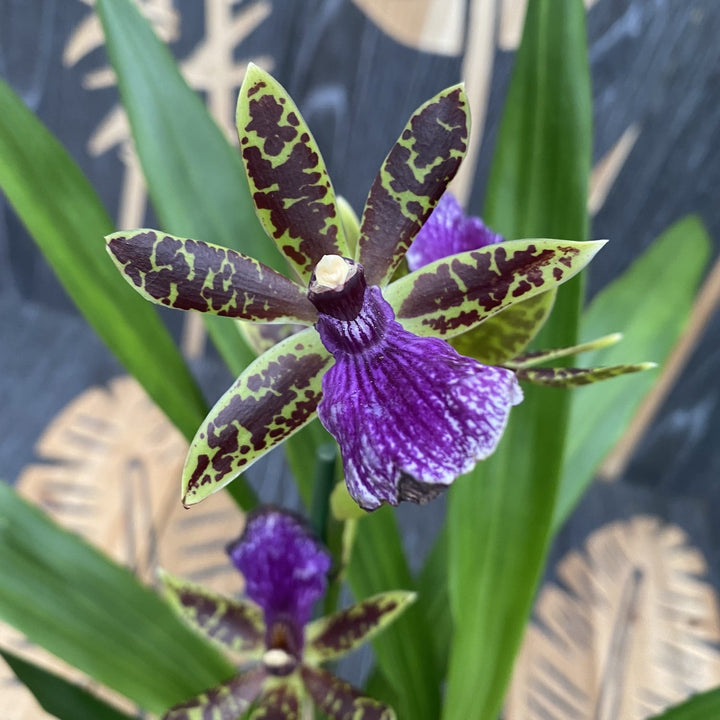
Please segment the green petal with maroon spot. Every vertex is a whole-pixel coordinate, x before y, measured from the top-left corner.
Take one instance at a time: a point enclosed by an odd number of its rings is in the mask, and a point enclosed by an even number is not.
[[[185,702],[175,706],[162,716],[162,720],[237,720],[247,711],[260,692],[266,679],[266,674],[263,668],[258,668],[233,678]]]
[[[364,268],[368,285],[385,285],[389,281],[409,246],[457,171],[466,151],[469,128],[468,100],[461,84],[446,89],[417,109],[386,158],[370,190],[362,217],[357,258]]]
[[[576,387],[590,384],[622,375],[645,371],[657,367],[656,363],[647,362],[641,363],[592,368],[520,368],[515,372],[519,380],[531,382],[538,385],[563,388],[564,387]]]
[[[315,321],[317,314],[306,296],[306,290],[281,274],[249,257],[230,249],[190,239],[180,238],[154,230],[143,229],[117,233],[107,236],[107,249],[112,259],[127,281],[145,298],[155,303],[183,310],[193,310],[248,320],[264,322],[292,321],[309,324]]]
[[[257,66],[250,64],[239,94],[236,117],[241,153],[257,214],[266,231],[302,279],[307,283],[316,264],[324,254],[349,255],[331,181],[316,143],[292,99],[277,81]]]
[[[262,694],[250,715],[249,720],[299,720],[304,694],[303,689],[297,676],[293,675],[286,678],[273,678],[269,680]]]
[[[309,663],[316,664],[337,658],[354,650],[396,619],[416,598],[415,593],[403,591],[390,591],[361,601],[348,608],[310,623],[306,628],[306,648],[304,658]]]
[[[609,347],[619,342],[622,338],[622,333],[613,333],[588,342],[569,347],[547,350],[540,350],[526,353],[511,359],[503,364],[512,369],[527,368],[560,358],[597,350]]]
[[[606,241],[576,242],[541,239],[508,241],[476,250],[464,252],[429,264],[391,284],[383,294],[395,310],[398,319],[406,329],[418,335],[449,338],[472,329],[488,318],[519,302],[551,289],[568,280],[585,267]]]
[[[450,342],[460,354],[474,358],[487,365],[503,365],[523,351],[541,329],[552,309],[557,291],[553,289],[512,305],[505,310],[489,318],[468,332],[453,337]]]
[[[396,716],[392,709],[373,699],[363,695],[359,690],[328,672],[320,668],[302,665],[300,671],[305,687],[317,706],[328,716],[334,720],[395,720]]]
[[[247,601],[234,599],[215,593],[199,585],[181,579],[161,571],[160,575],[166,595],[177,612],[184,620],[214,641],[231,650],[240,653],[246,658],[260,658],[265,650],[265,627],[262,610],[255,604]]]
[[[183,472],[182,497],[185,505],[192,505],[225,486],[267,452],[313,419],[321,394],[321,377],[332,361],[315,328],[307,328],[276,345],[254,361],[219,400],[203,422],[191,444]]]

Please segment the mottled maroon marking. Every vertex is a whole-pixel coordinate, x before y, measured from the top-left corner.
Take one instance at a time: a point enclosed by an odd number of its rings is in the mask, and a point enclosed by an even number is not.
[[[326,650],[336,651],[348,650],[375,628],[383,616],[397,607],[397,602],[385,600],[378,602],[367,600],[348,609],[334,614],[321,634],[312,641],[312,648],[322,653]]]
[[[253,714],[259,720],[298,720],[300,711],[299,700],[293,686],[287,685],[277,685],[262,695]]]
[[[273,227],[272,236],[278,241],[286,232],[299,243],[297,248],[279,247],[303,273],[309,273],[324,254],[331,254],[337,251],[337,227],[333,225],[325,228],[327,222],[337,216],[327,173],[319,171],[320,158],[310,145],[311,137],[305,132],[298,140],[297,116],[294,123],[289,114],[287,123],[281,124],[283,107],[270,95],[249,102],[250,121],[245,128],[245,132],[254,132],[263,142],[263,150],[256,146],[247,146],[242,149],[248,175],[256,189],[253,198],[257,209],[270,211],[270,222]],[[276,166],[265,156],[277,156],[290,141],[294,143],[286,162]],[[297,200],[286,207],[286,200]]]
[[[257,397],[252,395],[241,396],[235,395],[230,402],[207,426],[207,442],[212,451],[209,457],[203,454],[198,456],[198,463],[188,483],[187,493],[199,486],[216,481],[231,472],[234,464],[244,465],[248,461],[241,455],[239,443],[239,427],[250,433],[249,444],[257,452],[267,447],[269,438],[284,438],[308,421],[316,410],[322,394],[309,389],[310,381],[320,373],[329,361],[328,357],[319,354],[297,355],[282,355],[263,372],[253,376],[248,382],[259,391],[265,388],[266,392]],[[287,407],[292,404],[297,405],[291,414],[287,415]],[[213,467],[207,471],[208,463]]]
[[[185,310],[211,311],[223,316],[270,321],[286,317],[294,317],[312,322],[317,312],[307,299],[304,289],[270,268],[260,265],[235,251],[192,240],[180,240],[167,235],[159,238],[156,232],[146,232],[124,238],[114,238],[107,246],[123,267],[123,271],[137,287],[143,288],[150,296],[166,305]],[[204,285],[211,274],[213,278],[209,287]],[[177,296],[172,300],[173,289],[177,287]]]
[[[512,285],[519,281],[519,288],[512,293],[512,297],[518,297],[536,287],[541,287],[543,283],[542,272],[544,266],[558,259],[558,253],[552,249],[538,250],[535,245],[509,253],[503,245],[493,246],[492,253],[486,251],[470,253],[470,262],[455,259],[440,264],[435,273],[419,274],[409,294],[403,301],[397,314],[399,318],[411,318],[420,317],[441,311],[454,311],[469,299],[474,307],[460,311],[454,316],[428,317],[422,321],[436,332],[444,334],[455,329],[477,323],[494,313],[504,302]],[[453,274],[461,279],[464,291],[454,278]],[[498,270],[491,268],[491,256],[495,261]],[[576,248],[568,248],[576,252]]]
[[[195,611],[194,623],[201,628],[207,636],[229,646],[249,651],[264,647],[264,632],[258,629],[253,611],[246,604],[223,599],[222,604],[226,606],[223,612],[218,613],[220,603],[215,598],[199,593],[191,588],[175,588],[174,590],[182,606]]]
[[[388,720],[391,716],[387,708],[378,702],[362,695],[360,691],[321,668],[309,667],[301,664],[300,670],[301,676],[306,689],[318,707],[325,713],[337,718],[352,718],[352,720]]]
[[[553,276],[555,280],[559,282],[562,278],[564,273],[563,272],[561,268],[557,267],[556,266],[553,270]]]
[[[467,146],[467,114],[462,101],[460,90],[456,89],[426,107],[411,119],[410,126],[401,136],[404,141],[411,141],[413,151],[418,155],[411,160],[411,150],[398,143],[391,150],[369,193],[362,219],[359,260],[363,264],[369,285],[377,284],[395,268],[458,169]],[[409,191],[428,202],[427,210],[423,210],[423,204],[411,200],[406,209],[412,215],[406,215],[396,197],[391,191],[398,194]],[[411,168],[428,168],[439,159],[442,160],[418,182]],[[388,189],[383,183],[383,170],[392,178]],[[451,156],[452,151],[459,152],[460,156]]]

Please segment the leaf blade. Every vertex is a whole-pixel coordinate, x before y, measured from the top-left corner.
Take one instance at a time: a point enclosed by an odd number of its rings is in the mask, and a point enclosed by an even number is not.
[[[562,452],[567,414],[567,399],[555,390],[531,387],[510,420],[505,436],[494,456],[452,486],[449,497],[449,596],[454,623],[444,720],[497,716],[499,711],[545,557]],[[492,167],[484,217],[488,224],[506,237],[541,236],[582,239],[587,235],[586,203],[591,151],[591,97],[586,47],[584,7],[579,0],[530,0]],[[574,278],[560,289],[553,314],[540,335],[539,346],[555,347],[575,344],[581,293],[581,283]]]
[[[75,720],[79,717],[91,717],[97,720],[131,720],[130,716],[103,702],[83,688],[72,683],[57,675],[21,658],[6,650],[0,650],[0,654],[18,678],[35,697],[44,710],[60,720]]]
[[[191,437],[206,408],[204,399],[167,330],[153,309],[133,293],[116,273],[103,250],[101,238],[113,230],[112,224],[100,200],[79,168],[60,144],[25,106],[4,81],[0,81],[0,185],[36,243],[83,315],[110,349],[145,388],[150,396],[187,437]]]
[[[217,652],[183,624],[157,595],[137,582],[127,570],[114,564],[76,536],[54,525],[37,509],[23,501],[4,483],[0,483],[0,562],[3,568],[3,582],[0,586],[0,617],[27,635],[29,639],[152,712],[158,712],[232,675],[232,667]]]

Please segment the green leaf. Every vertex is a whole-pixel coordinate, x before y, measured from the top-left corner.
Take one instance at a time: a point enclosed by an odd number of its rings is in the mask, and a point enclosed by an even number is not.
[[[37,509],[21,500],[10,487],[0,482],[0,566],[4,575],[0,587],[0,618],[16,628],[34,642],[151,712],[160,712],[231,675],[232,667],[210,646],[184,625],[155,593],[139,584],[129,571],[116,565],[77,537],[53,524]]]
[[[385,159],[368,195],[362,217],[356,257],[364,267],[368,285],[387,285],[415,236],[425,222],[457,171],[466,151],[470,122],[467,97],[462,84],[445,89],[422,105],[413,113],[397,141]]]
[[[302,665],[300,671],[304,685],[318,707],[333,720],[395,720],[396,716],[392,709],[373,699],[363,695],[360,691],[323,669]],[[286,716],[278,714],[278,719]]]
[[[404,327],[415,334],[449,338],[472,329],[488,318],[523,300],[533,297],[570,279],[586,266],[604,245],[605,241],[577,242],[565,240],[528,239],[508,241],[476,250],[463,252],[431,263],[391,284],[384,292],[385,297],[396,310],[397,317]]]
[[[8,664],[17,677],[33,695],[44,710],[60,720],[76,720],[80,718],[91,718],[95,720],[132,720],[129,716],[102,701],[84,689],[68,681],[61,677],[15,655],[6,650],[0,650],[0,654]]]
[[[276,345],[254,361],[217,402],[201,425],[191,444],[183,472],[183,504],[195,504],[226,485],[266,453],[313,419],[321,394],[321,379],[331,360],[315,328],[307,328]]]
[[[167,597],[178,614],[189,624],[217,643],[249,658],[262,656],[265,646],[265,626],[261,609],[253,603],[223,596],[199,585],[173,576],[162,571],[161,578]]]
[[[467,476],[458,479],[449,491],[449,596],[454,623],[444,719],[497,718],[545,558],[567,423],[567,393],[548,388],[528,387],[523,404],[514,409],[504,437],[496,453]],[[587,236],[586,204],[591,152],[591,98],[585,34],[585,13],[582,0],[529,0],[522,43],[518,51],[491,172],[484,220],[505,237],[545,236],[581,240]],[[536,341],[541,348],[575,345],[582,286],[573,279],[560,288],[553,314]]]
[[[424,614],[418,602],[408,608],[394,623],[373,639],[373,645],[378,663],[398,699],[397,709],[399,717],[417,720],[437,720],[440,716],[441,699],[439,669],[435,664],[430,626],[432,619]],[[413,589],[414,585],[404,554],[395,515],[389,506],[377,510],[358,521],[357,536],[353,548],[353,554],[348,570],[348,580],[356,598],[360,599],[400,587]]]
[[[367,598],[345,609],[319,619],[308,625],[306,629],[306,642],[305,659],[309,662],[315,664],[335,659],[349,653],[371,638],[396,619],[416,597],[415,593],[403,591],[391,591]]]
[[[696,217],[687,217],[666,230],[626,272],[597,295],[582,317],[582,336],[593,337],[614,329],[623,332],[623,342],[617,346],[588,353],[582,360],[590,364],[614,364],[630,358],[645,358],[663,364],[684,328],[703,272],[709,257],[711,243],[701,222]],[[642,400],[652,388],[656,380],[655,372],[634,377],[622,378],[601,387],[582,388],[573,395],[568,444],[553,522],[553,530],[559,529],[591,481],[597,467],[607,453],[620,438]]]
[[[256,216],[238,152],[228,142],[209,114],[199,95],[188,87],[168,49],[156,37],[149,23],[130,0],[98,0],[96,7],[103,27],[108,55],[116,73],[120,92],[153,205],[164,230],[182,237],[191,237],[240,251],[281,272],[286,269],[281,257],[265,234]],[[203,316],[210,335],[234,375],[247,365],[253,358],[232,320]]]
[[[588,385],[621,376],[645,371],[657,367],[654,362],[641,363],[585,368],[520,368],[515,372],[519,380],[530,382],[537,385],[559,388],[568,388]]]
[[[323,445],[334,442],[333,438],[324,428],[317,418],[315,418],[287,439],[284,444],[285,455],[297,485],[300,496],[305,506],[309,510],[312,506],[314,486],[315,469],[313,462],[308,462],[308,458],[316,457],[319,450]]]
[[[472,357],[487,365],[502,365],[523,351],[537,334],[546,321],[554,305],[556,291],[552,290],[538,294],[524,301],[512,305],[501,312],[487,319],[480,325],[467,332],[454,337],[449,341],[461,355]]]
[[[103,236],[112,231],[112,223],[96,194],[79,168],[63,148],[4,82],[0,79],[0,186],[71,297],[91,325],[120,361],[141,383],[150,396],[187,437],[191,437],[207,409],[201,393],[170,336],[154,310],[131,290],[117,273],[104,250]]]
[[[311,325],[317,318],[317,313],[307,297],[307,291],[283,275],[247,256],[228,248],[174,236],[154,230],[141,229],[114,233],[106,237],[107,249],[115,265],[128,282],[145,300],[183,310],[192,310],[263,323],[282,322],[295,322]]]
[[[669,709],[660,715],[654,717],[654,720],[709,720],[712,718],[720,717],[720,687],[694,696],[685,702]]]
[[[292,99],[278,82],[262,69],[250,62],[239,94],[236,117],[241,152],[250,188],[260,221],[290,265],[304,281],[308,282],[317,263],[326,253],[347,257],[349,253],[334,193],[326,167],[313,136]]]

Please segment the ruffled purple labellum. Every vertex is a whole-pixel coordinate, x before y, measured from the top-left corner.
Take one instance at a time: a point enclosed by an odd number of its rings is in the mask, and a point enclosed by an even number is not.
[[[265,663],[268,670],[277,674],[286,674],[301,657],[303,644],[303,629],[311,617],[313,604],[324,595],[327,585],[327,574],[331,565],[330,555],[321,546],[301,519],[287,513],[270,508],[249,515],[243,535],[227,549],[232,561],[245,578],[247,595],[263,609],[267,629]]]
[[[406,254],[407,264],[412,272],[432,262],[460,252],[478,249],[504,241],[503,237],[487,228],[479,217],[467,217],[453,195],[446,191],[430,216],[418,233]]]
[[[318,407],[319,419],[340,445],[349,493],[362,508],[372,510],[384,503],[395,505],[404,499],[421,503],[433,498],[458,476],[472,469],[477,462],[492,453],[502,434],[511,408],[523,398],[513,371],[487,366],[458,354],[447,342],[434,338],[421,338],[405,330],[394,318],[394,312],[377,287],[366,288],[362,266],[338,256],[325,256],[318,264],[310,283],[309,297],[319,312],[317,329],[327,350],[333,354],[336,363],[322,376],[323,398]]]

